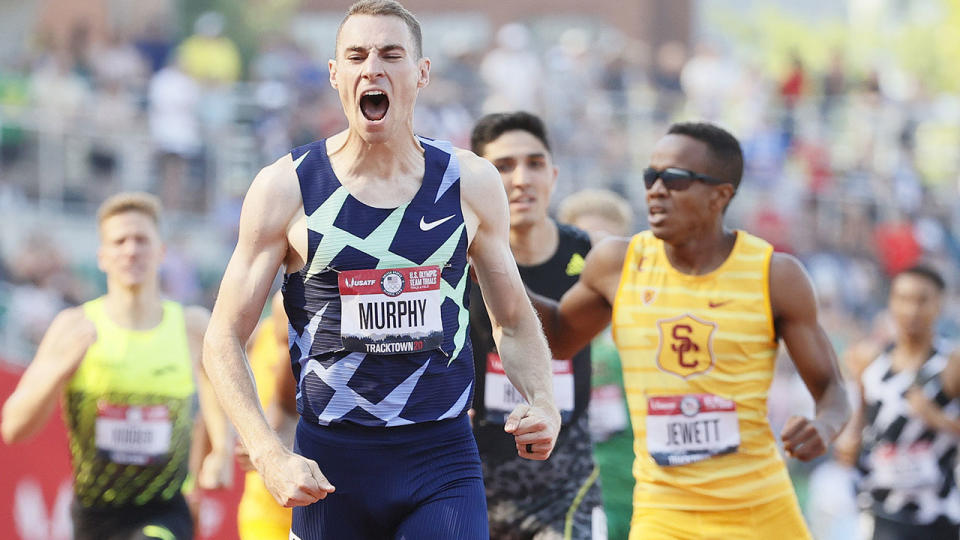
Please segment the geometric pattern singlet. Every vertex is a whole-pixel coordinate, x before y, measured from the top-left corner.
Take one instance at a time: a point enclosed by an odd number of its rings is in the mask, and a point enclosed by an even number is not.
[[[862,373],[866,426],[858,467],[864,475],[860,482],[861,504],[868,507],[876,515],[903,523],[929,524],[944,516],[952,523],[960,522],[960,498],[955,473],[960,436],[945,430],[932,427],[910,410],[905,394],[912,388],[917,388],[946,416],[954,420],[960,418],[960,401],[945,394],[941,377],[953,347],[947,341],[939,340],[926,362],[916,370],[894,370],[892,366],[891,347],[874,360]]]
[[[289,341],[292,366],[297,383],[297,408],[304,420],[322,425],[349,423],[370,426],[395,426],[459,417],[472,402],[474,371],[468,324],[470,283],[466,254],[469,243],[460,203],[460,174],[458,162],[449,142],[418,138],[424,150],[425,170],[421,186],[411,201],[396,208],[374,208],[359,201],[342,186],[331,167],[324,139],[295,149],[291,153],[298,176],[308,232],[308,254],[303,270],[285,275],[283,287],[284,307],[289,319]],[[439,268],[439,289],[432,292],[437,314],[437,331],[442,325],[442,339],[435,335],[431,345],[417,351],[392,354],[359,351],[346,345],[341,332],[349,316],[341,297],[342,276],[373,270],[410,276],[408,269],[422,267]]]

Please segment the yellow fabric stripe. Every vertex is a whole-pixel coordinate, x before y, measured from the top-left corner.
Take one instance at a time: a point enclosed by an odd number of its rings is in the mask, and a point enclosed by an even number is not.
[[[715,278],[734,280],[750,280],[755,281],[760,279],[764,276],[762,271],[751,272],[745,271],[730,271],[716,274]],[[649,274],[667,274],[672,273],[672,270],[666,267],[658,265],[654,265],[646,266],[645,263],[643,272]]]
[[[162,540],[176,540],[176,536],[166,527],[158,525],[147,525],[143,527],[142,531],[145,536]]]
[[[681,286],[667,286],[658,288],[659,294],[681,294],[699,298],[715,300],[721,297],[725,300],[754,300],[761,301],[765,298],[762,293],[752,292],[742,292],[733,290],[720,292],[712,290],[703,290]],[[624,291],[635,292],[639,291],[641,292],[649,288],[645,286],[638,286],[630,284],[626,284],[623,288]]]
[[[703,310],[690,310],[696,311],[695,315],[707,317],[717,320],[728,319],[766,324],[767,318],[765,314],[748,311],[722,311],[710,312],[705,309]],[[662,314],[666,318],[677,314],[676,308],[649,306],[632,306],[629,308],[624,308],[625,313],[633,313],[640,312],[654,314]]]
[[[564,533],[564,540],[571,540],[572,534],[574,516],[582,501],[589,489],[595,482],[599,475],[599,469],[596,465],[590,474],[578,491],[574,499],[565,516]]]

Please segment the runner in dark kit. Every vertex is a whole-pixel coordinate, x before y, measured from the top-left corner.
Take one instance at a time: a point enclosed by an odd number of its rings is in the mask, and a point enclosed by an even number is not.
[[[605,516],[588,426],[591,366],[589,345],[571,358],[553,360],[554,393],[563,423],[552,458],[544,463],[520,459],[513,439],[502,427],[511,410],[524,400],[504,373],[479,288],[474,289],[471,300],[471,325],[477,374],[474,426],[483,466],[492,537],[500,539],[606,538]],[[591,242],[581,229],[556,223],[547,214],[558,173],[552,161],[546,131],[541,119],[527,112],[488,114],[474,127],[471,143],[473,151],[492,162],[499,170],[510,205],[510,245],[525,284],[537,293],[557,300],[577,281]]]

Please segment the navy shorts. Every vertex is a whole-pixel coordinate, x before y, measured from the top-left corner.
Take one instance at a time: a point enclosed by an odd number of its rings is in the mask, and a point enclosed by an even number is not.
[[[310,506],[293,508],[292,537],[304,540],[335,539],[455,539],[469,540],[489,538],[486,502],[479,456],[467,415],[454,419],[385,428],[345,424],[322,426],[299,420],[294,452],[316,461],[326,477],[336,488],[335,492]]]

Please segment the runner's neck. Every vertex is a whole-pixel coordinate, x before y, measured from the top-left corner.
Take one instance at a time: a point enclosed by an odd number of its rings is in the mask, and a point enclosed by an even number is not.
[[[923,365],[929,358],[933,347],[933,342],[932,335],[929,339],[911,340],[901,339],[890,353],[891,359],[891,364],[895,371],[904,370],[912,370],[917,369]]]
[[[156,288],[152,287],[149,291],[145,290],[114,289],[109,290],[104,300],[104,307],[107,317],[115,324],[125,329],[141,331],[153,329],[163,321],[163,307],[162,300]]]
[[[723,228],[705,235],[695,235],[689,240],[681,244],[672,244],[664,242],[664,249],[671,266],[680,273],[691,275],[701,275],[708,274],[721,266],[731,254],[736,242],[737,235],[736,231],[730,231]]]
[[[557,224],[552,219],[546,219],[526,228],[519,228],[511,227],[510,234],[510,245],[517,264],[524,266],[534,266],[544,263],[553,256],[559,246],[559,234]]]
[[[413,176],[422,177],[424,165],[424,149],[411,131],[408,136],[393,139],[382,144],[368,144],[359,135],[348,129],[329,138],[327,144],[327,152],[334,170],[341,182],[347,183],[355,179],[374,179],[389,180],[405,178]]]

